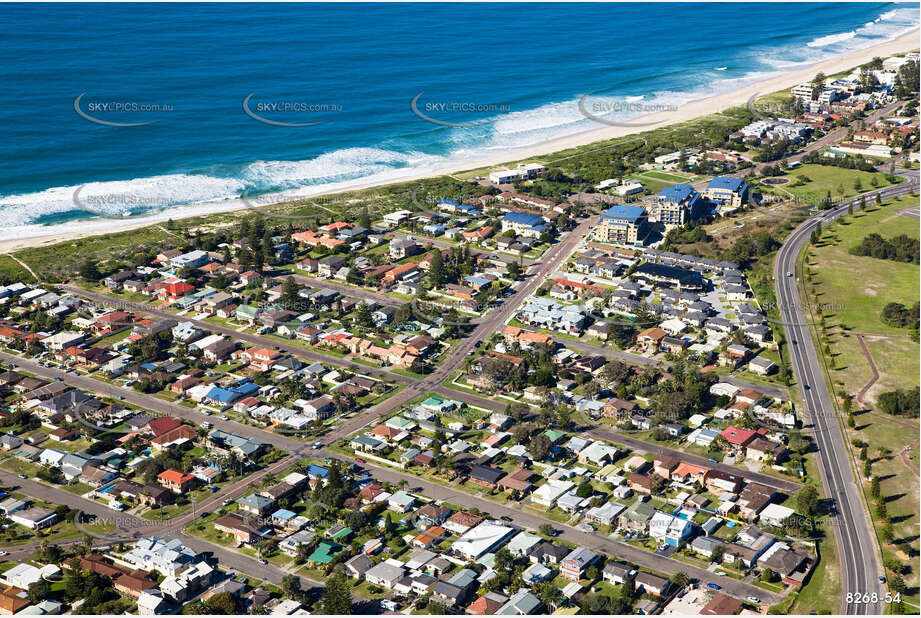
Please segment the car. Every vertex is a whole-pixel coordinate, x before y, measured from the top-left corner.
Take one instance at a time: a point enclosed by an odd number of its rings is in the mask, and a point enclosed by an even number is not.
[[[320,449],[323,447],[323,443],[321,442],[314,442],[312,446],[313,449]]]
[[[0,557],[9,555],[8,554],[8,552],[6,551],[0,551]]]
[[[391,600],[387,599],[383,599],[379,602],[381,609],[391,611],[395,611],[399,609],[399,605],[395,602]]]
[[[793,275],[793,273],[788,271],[787,273],[786,271],[786,276],[788,277],[792,277]]]
[[[204,511],[198,515],[198,518],[203,518],[207,517],[210,513],[211,512],[205,511]]]
[[[886,579],[884,576],[880,575],[878,578],[879,582],[881,583],[885,583]]]
[[[259,563],[262,565],[266,565],[268,564],[267,560],[263,559],[259,559]]]
[[[228,506],[232,504],[233,504],[234,500],[232,499],[226,499],[222,502],[222,506]]]
[[[222,415],[218,417],[220,420],[227,421],[228,419],[229,418],[225,415]]]
[[[810,385],[808,383],[804,383],[803,385],[805,390],[810,390]]]
[[[707,587],[714,590],[720,590],[721,588],[722,587],[717,584],[710,582],[711,583],[707,583]]]
[[[501,520],[507,522],[511,522],[512,520],[512,518],[506,515],[504,515],[500,517]]]
[[[748,596],[747,599],[749,601],[756,604],[760,603],[760,599],[758,597],[752,596]]]
[[[21,479],[28,480],[29,477],[23,474],[18,474],[18,477]]]
[[[366,463],[366,460],[357,457],[353,460],[357,463],[362,464]]]

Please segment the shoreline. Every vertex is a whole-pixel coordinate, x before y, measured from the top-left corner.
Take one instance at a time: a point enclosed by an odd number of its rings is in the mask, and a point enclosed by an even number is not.
[[[751,99],[786,89],[812,79],[818,71],[830,75],[843,72],[865,63],[877,56],[886,57],[917,49],[919,28],[896,38],[864,49],[846,53],[748,85],[731,92],[689,101],[679,106],[679,110],[657,112],[629,120],[633,126],[605,126],[518,148],[505,150],[487,158],[457,163],[446,167],[416,170],[408,174],[385,180],[359,180],[330,184],[313,194],[303,189],[260,196],[256,201],[260,207],[283,203],[295,199],[317,197],[447,175],[532,158],[540,160],[550,154],[603,141],[662,128],[746,104]],[[0,253],[9,253],[28,248],[45,246],[86,237],[128,231],[174,220],[230,212],[247,208],[247,204],[239,197],[217,201],[173,207],[155,213],[121,221],[115,218],[81,220],[49,226],[34,225],[11,228],[18,237],[0,240]]]

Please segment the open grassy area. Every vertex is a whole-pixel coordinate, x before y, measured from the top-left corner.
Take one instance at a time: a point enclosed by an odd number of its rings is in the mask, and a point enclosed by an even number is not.
[[[786,177],[791,181],[781,185],[763,185],[762,189],[780,195],[793,195],[800,201],[807,204],[817,205],[830,193],[831,197],[836,200],[847,198],[872,189],[876,186],[881,188],[891,185],[883,172],[866,172],[844,168],[813,164],[807,164],[787,172]],[[858,180],[860,184],[858,189],[856,184]]]
[[[795,599],[787,613],[792,614],[807,614],[813,611],[820,614],[835,614],[840,611],[842,590],[840,565],[837,560],[834,538],[827,538],[819,543],[819,550],[821,557],[812,574],[808,583],[800,590],[798,594],[792,595]]]
[[[807,251],[806,264],[813,280],[806,283],[812,305],[827,305],[822,349],[828,343],[831,379],[836,392],[846,392],[856,397],[863,393],[862,400],[855,402],[854,408],[863,411],[855,416],[855,429],[846,429],[848,440],[859,439],[868,443],[873,475],[881,479],[881,494],[887,497],[887,508],[893,528],[895,543],[884,543],[880,535],[884,524],[874,518],[883,556],[910,565],[910,572],[903,575],[910,592],[902,598],[909,604],[918,605],[919,565],[918,524],[919,485],[916,463],[907,464],[899,454],[918,438],[918,419],[896,418],[872,411],[873,403],[880,392],[918,385],[920,347],[908,337],[908,331],[886,325],[879,318],[882,309],[888,302],[900,302],[909,306],[919,299],[919,265],[851,255],[848,250],[873,231],[887,238],[901,234],[920,237],[916,221],[897,212],[917,202],[917,197],[907,196],[877,206],[872,205],[823,231],[821,241]],[[864,481],[862,487],[871,505],[870,484]],[[878,374],[874,381],[874,365]]]
[[[907,196],[855,214],[823,231],[821,241],[806,253],[807,285],[813,307],[822,307],[825,321],[825,334],[823,345],[828,342],[832,360],[831,375],[837,389],[856,395],[873,380],[873,371],[865,354],[869,353],[879,374],[879,379],[871,385],[864,398],[865,404],[872,404],[879,392],[916,385],[919,372],[918,344],[910,340],[907,330],[886,325],[880,318],[883,307],[890,302],[900,302],[909,307],[919,298],[919,267],[915,264],[851,255],[848,251],[866,235],[874,231],[886,238],[901,234],[919,237],[917,225],[896,211],[917,202],[917,198]]]

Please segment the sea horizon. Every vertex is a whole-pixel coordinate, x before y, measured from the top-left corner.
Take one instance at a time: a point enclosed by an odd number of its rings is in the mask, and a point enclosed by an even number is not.
[[[260,5],[241,8],[182,4],[186,19],[174,24],[175,31],[158,33],[156,5],[60,6],[54,14],[32,15],[21,5],[5,5],[0,11],[6,29],[33,34],[0,42],[0,57],[9,99],[0,114],[11,133],[2,145],[0,206],[7,237],[33,226],[56,226],[98,216],[122,218],[187,205],[237,199],[242,193],[308,195],[355,183],[375,184],[427,170],[442,169],[604,126],[585,114],[585,99],[606,122],[627,124],[649,112],[676,109],[690,101],[724,93],[826,59],[891,40],[918,26],[916,5],[867,4],[727,5],[590,5],[569,21],[585,35],[582,39],[559,32],[566,6],[535,5],[512,22],[485,23],[463,15],[463,5],[365,5],[360,18],[345,8],[327,5]],[[718,35],[733,10],[740,26],[779,19],[774,33],[754,42],[741,32]],[[696,33],[695,39],[664,40],[652,47],[648,36],[670,23]],[[40,51],[43,33],[74,31],[73,45]],[[604,39],[604,17],[632,34],[624,40]],[[412,74],[404,67],[428,52],[433,58],[425,75]],[[227,46],[224,67],[203,60],[220,42]],[[97,19],[104,8],[121,27],[110,31]],[[99,37],[84,55],[72,51],[94,36]],[[318,24],[299,30],[290,25],[312,17]],[[39,81],[58,73],[69,75],[38,87]],[[285,11],[297,11],[300,18],[284,22]],[[553,65],[570,67],[566,76],[553,72]],[[428,30],[412,27],[425,17]],[[432,25],[450,23],[450,34]],[[522,5],[490,5],[498,11]]]

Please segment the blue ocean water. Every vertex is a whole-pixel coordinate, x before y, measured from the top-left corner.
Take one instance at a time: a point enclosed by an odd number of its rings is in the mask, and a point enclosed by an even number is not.
[[[798,65],[893,38],[919,24],[919,5],[882,3],[680,4],[275,4],[122,4],[0,5],[0,198],[0,218],[9,238],[22,226],[58,223],[98,212],[116,215],[235,196],[243,192],[318,191],[360,179],[385,179],[599,127],[580,113],[576,102],[587,93],[613,101],[672,104],[727,91]],[[416,109],[437,122],[429,122],[414,114],[409,103],[418,95]]]

